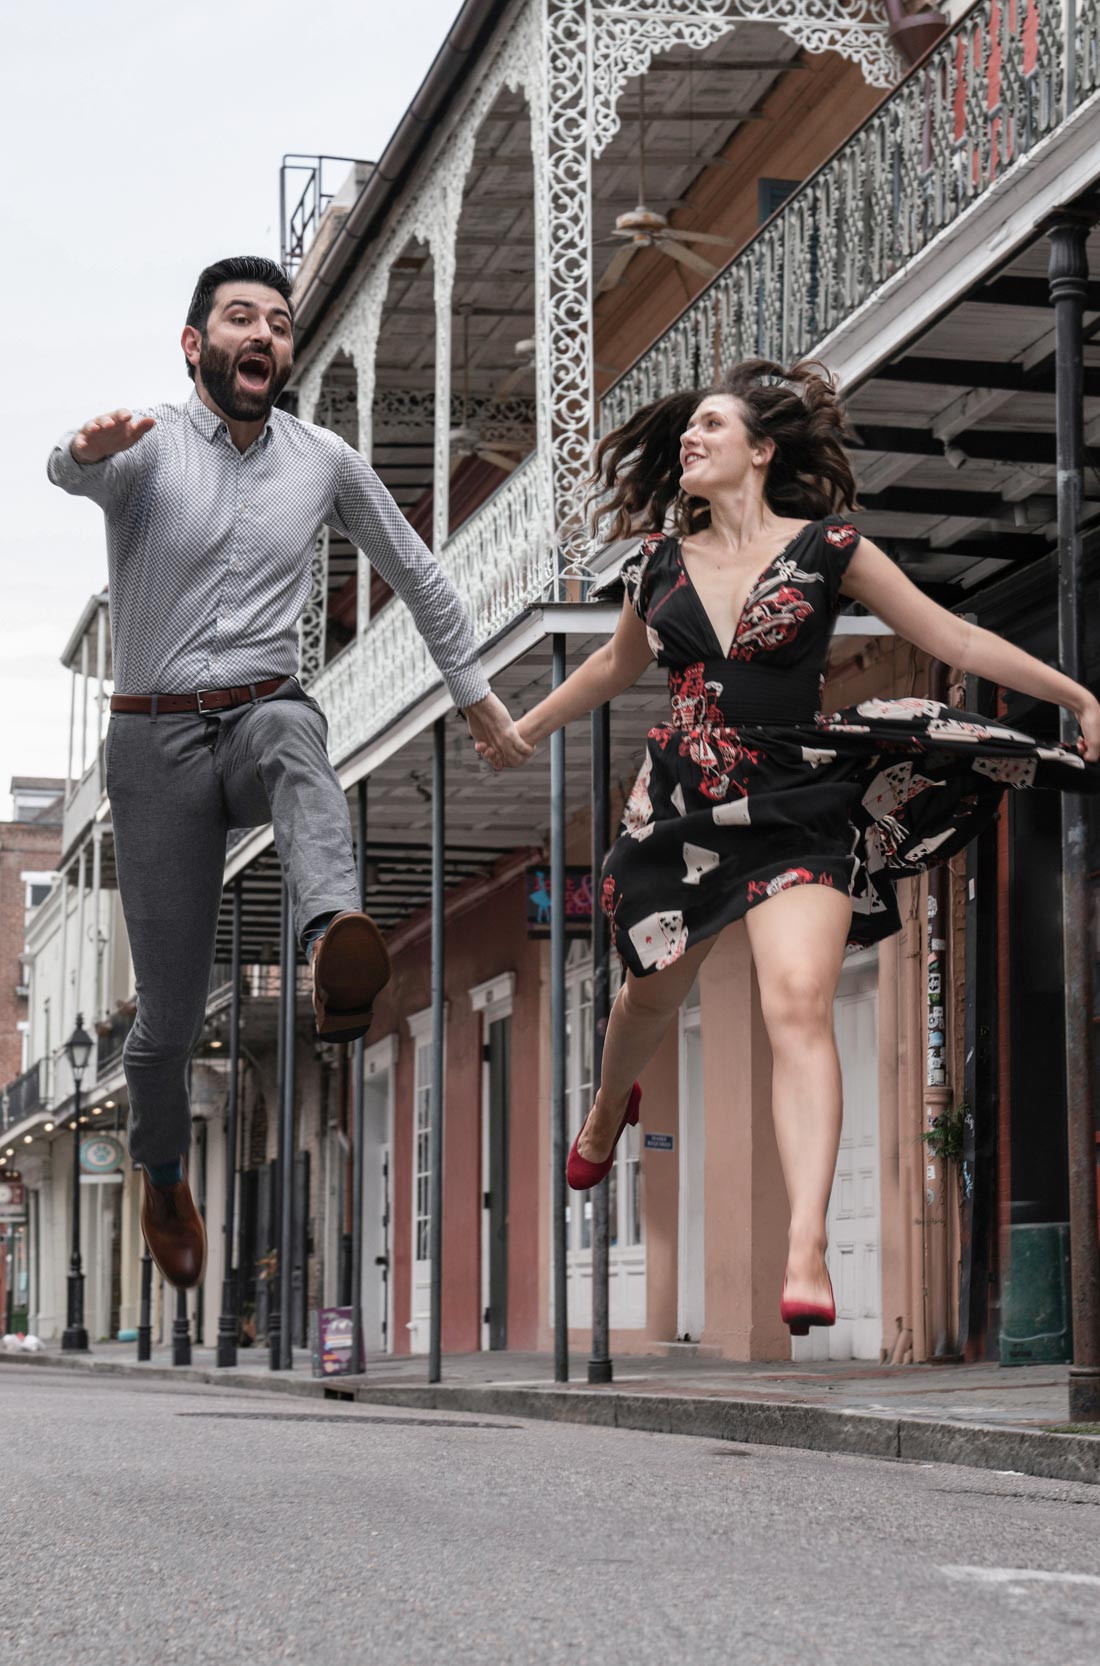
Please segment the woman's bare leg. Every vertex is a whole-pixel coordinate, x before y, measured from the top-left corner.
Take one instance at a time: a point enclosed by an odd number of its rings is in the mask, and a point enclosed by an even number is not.
[[[827,1303],[831,1288],[825,1264],[826,1214],[834,1177],[842,1120],[842,1083],[833,1025],[833,1005],[852,914],[847,893],[810,883],[783,892],[751,909],[746,918],[773,1058],[773,1112],[776,1136],[791,1212],[787,1269],[788,1295],[797,1300]]]
[[[610,1014],[603,1052],[600,1088],[579,1140],[580,1155],[594,1163],[606,1159],[617,1136],[632,1085],[657,1050],[717,938],[711,938],[686,951],[672,966],[639,978],[629,971]]]

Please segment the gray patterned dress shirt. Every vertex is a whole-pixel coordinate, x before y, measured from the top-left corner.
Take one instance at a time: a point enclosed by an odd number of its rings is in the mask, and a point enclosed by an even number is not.
[[[90,497],[104,509],[106,518],[115,688],[127,694],[171,693],[239,685],[292,675],[298,668],[298,623],[309,595],[314,539],[324,523],[349,538],[408,606],[457,706],[470,705],[489,693],[465,605],[436,560],[409,525],[369,464],[339,436],[274,409],[262,434],[242,455],[232,443],[224,422],[193,393],[187,403],[149,407],[157,426],[128,450],[95,464],[79,464],[69,452],[73,433],[64,436],[48,460],[49,479],[70,493]]]

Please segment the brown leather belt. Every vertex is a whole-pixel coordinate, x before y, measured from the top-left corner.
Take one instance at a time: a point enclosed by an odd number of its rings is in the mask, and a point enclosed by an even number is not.
[[[257,683],[227,688],[200,690],[192,692],[144,695],[112,694],[109,707],[112,712],[142,714],[152,716],[185,712],[206,715],[236,708],[275,693],[289,679],[282,677]]]

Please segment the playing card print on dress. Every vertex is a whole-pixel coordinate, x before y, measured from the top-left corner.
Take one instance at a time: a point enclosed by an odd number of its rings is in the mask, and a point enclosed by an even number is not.
[[[856,529],[834,517],[807,525],[757,578],[725,656],[684,568],[676,538],[649,536],[615,581],[652,633],[650,645],[669,678],[669,721],[650,729],[643,765],[626,806],[622,829],[605,862],[602,894],[617,951],[634,975],[659,973],[692,946],[784,892],[811,885],[831,888],[850,898],[852,946],[869,945],[900,929],[895,883],[953,855],[989,823],[1007,788],[1100,791],[1100,766],[1088,765],[1073,748],[1038,743],[1020,731],[923,697],[867,699],[844,711],[822,711],[821,685],[845,567],[860,539]]]
[[[683,853],[686,871],[683,878],[685,884],[698,885],[704,877],[718,867],[721,858],[718,852],[689,842],[684,842]]]

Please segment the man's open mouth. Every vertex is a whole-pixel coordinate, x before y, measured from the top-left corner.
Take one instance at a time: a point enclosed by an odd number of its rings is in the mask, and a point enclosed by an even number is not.
[[[240,381],[247,390],[260,393],[266,389],[272,377],[273,369],[271,361],[265,356],[257,354],[244,356],[238,363],[237,370]]]

